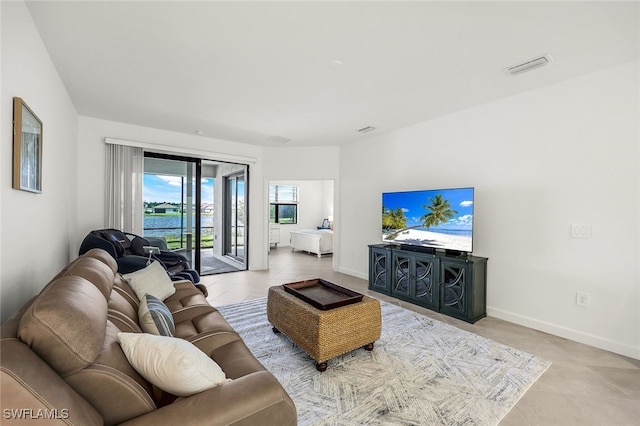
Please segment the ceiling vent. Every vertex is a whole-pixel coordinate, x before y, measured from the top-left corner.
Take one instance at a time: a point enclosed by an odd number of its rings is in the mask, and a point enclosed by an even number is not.
[[[508,67],[503,70],[506,74],[511,75],[517,75],[522,73],[528,71],[541,67],[548,64],[553,60],[549,54],[545,54],[545,55],[537,57],[515,65]]]
[[[377,129],[376,128],[372,126],[369,126],[362,128],[355,131],[362,133],[368,133],[373,131]]]
[[[288,138],[280,136],[271,136],[267,138],[267,141],[273,143],[279,143],[284,144],[290,141]]]

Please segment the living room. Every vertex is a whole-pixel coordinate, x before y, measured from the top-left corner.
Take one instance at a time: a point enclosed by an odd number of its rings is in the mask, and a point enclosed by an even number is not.
[[[380,195],[384,191],[473,186],[475,191],[474,255],[487,257],[487,315],[640,360],[640,177],[639,173],[640,102],[637,4],[620,2],[617,7],[630,8],[634,31],[621,35],[629,44],[624,58],[605,55],[611,47],[596,44],[580,58],[588,72],[568,76],[514,94],[500,95],[432,118],[339,145],[297,146],[293,143],[263,146],[139,125],[81,114],[65,85],[25,2],[1,3],[2,35],[2,159],[3,187],[0,193],[2,242],[0,247],[1,313],[3,321],[40,290],[55,273],[77,255],[80,242],[89,230],[104,227],[104,137],[140,142],[151,148],[188,154],[205,152],[220,159],[250,164],[251,196],[249,270],[264,270],[269,264],[265,193],[268,181],[327,180],[335,182],[333,270],[367,280],[369,244],[380,243]],[[42,195],[13,190],[10,186],[12,147],[12,97],[21,96],[44,122],[44,139]],[[562,68],[563,55],[556,55],[554,62],[521,78]],[[571,238],[571,225],[589,225],[589,238]],[[589,294],[589,307],[576,306],[577,292]],[[511,76],[504,76],[504,85],[516,84]],[[118,75],[113,80],[94,83],[118,85]],[[589,62],[604,58],[595,68],[588,68]],[[139,105],[153,115],[154,105]],[[523,59],[542,52],[523,52]],[[473,81],[458,82],[472,89]]]

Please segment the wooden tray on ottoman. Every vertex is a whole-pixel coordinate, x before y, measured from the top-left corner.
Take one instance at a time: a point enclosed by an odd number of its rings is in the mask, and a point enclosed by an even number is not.
[[[354,303],[360,302],[364,295],[342,287],[322,279],[312,279],[293,283],[283,284],[285,291],[305,301],[318,309],[325,310],[332,309]]]

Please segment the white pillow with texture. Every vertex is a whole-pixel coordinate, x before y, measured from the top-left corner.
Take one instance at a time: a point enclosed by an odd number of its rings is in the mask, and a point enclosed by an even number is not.
[[[118,333],[118,340],[130,364],[146,379],[152,384],[165,391],[177,396],[187,397],[192,395],[217,386],[227,381],[225,374],[216,362],[188,341],[178,338],[141,333]]]
[[[144,268],[134,272],[122,275],[132,288],[140,301],[146,294],[150,294],[163,301],[167,298],[175,293],[175,288],[171,279],[165,270],[159,262],[153,261],[151,264]]]

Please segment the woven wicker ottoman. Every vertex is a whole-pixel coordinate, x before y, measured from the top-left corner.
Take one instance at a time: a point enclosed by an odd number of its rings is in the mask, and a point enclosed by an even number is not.
[[[273,325],[273,332],[282,332],[314,359],[318,371],[325,371],[329,359],[362,347],[368,350],[373,350],[374,342],[379,339],[381,331],[381,313],[379,300],[366,296],[359,302],[327,310],[320,310],[295,296],[286,292],[283,286],[275,286],[268,289],[267,314],[269,322]]]

